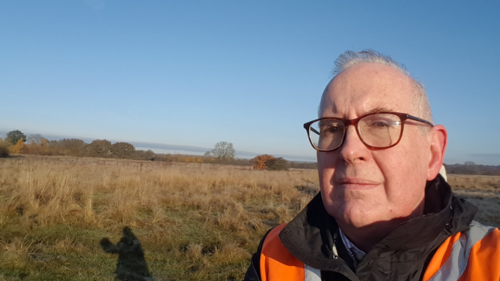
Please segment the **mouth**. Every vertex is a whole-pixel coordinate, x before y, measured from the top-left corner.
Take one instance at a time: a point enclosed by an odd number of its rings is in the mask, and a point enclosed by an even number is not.
[[[336,186],[341,186],[346,189],[359,189],[357,190],[365,189],[369,189],[377,187],[380,183],[373,181],[364,179],[354,178],[341,178],[335,182]]]

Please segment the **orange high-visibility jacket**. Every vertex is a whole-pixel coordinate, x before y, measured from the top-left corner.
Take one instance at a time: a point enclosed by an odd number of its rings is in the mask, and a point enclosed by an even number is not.
[[[478,208],[463,199],[453,196],[451,188],[440,176],[428,183],[426,189],[424,215],[413,218],[401,224],[371,249],[355,268],[343,243],[338,237],[338,226],[333,218],[326,212],[319,193],[288,225],[280,225],[269,232],[262,241],[245,276],[245,281],[305,280],[309,281],[330,280],[409,280],[413,281],[426,280],[500,280],[500,230],[484,226],[473,220]]]
[[[424,281],[434,281],[457,280],[462,281],[471,280],[475,281],[500,280],[500,232],[497,228],[486,227],[474,221],[468,231],[459,233],[449,237],[438,249],[428,265],[423,278]],[[292,255],[283,245],[279,239],[278,235],[285,225],[280,225],[272,230],[267,236],[263,244],[260,261],[260,275],[262,281],[274,281],[278,280],[297,281],[321,281],[321,272],[303,263]]]

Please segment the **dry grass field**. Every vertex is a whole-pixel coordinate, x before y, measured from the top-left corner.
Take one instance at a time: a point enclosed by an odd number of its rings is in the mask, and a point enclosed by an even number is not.
[[[0,159],[0,280],[113,280],[118,256],[105,253],[98,243],[105,236],[115,243],[120,239],[124,227],[129,226],[140,241],[150,273],[157,280],[241,280],[262,235],[271,227],[290,220],[319,191],[316,170],[296,170],[275,172],[251,170],[246,167],[137,161],[109,159],[29,156],[16,158]],[[500,227],[500,177],[456,176],[450,175],[449,180],[456,193],[469,199],[480,207],[479,221]]]
[[[479,209],[478,213],[475,218],[477,220],[484,224],[495,226],[500,228],[500,176],[463,175],[448,175],[448,181],[453,188],[455,194],[466,199],[478,207]]]
[[[105,236],[115,243],[120,239],[123,226],[129,226],[141,242],[149,269],[155,280],[242,280],[252,253],[257,247],[260,237],[271,227],[289,220],[309,201],[317,190],[317,177],[314,170],[299,170],[284,172],[256,171],[244,167],[203,164],[186,164],[86,158],[38,157],[0,159],[0,280],[113,280],[118,257],[103,252],[98,242]]]

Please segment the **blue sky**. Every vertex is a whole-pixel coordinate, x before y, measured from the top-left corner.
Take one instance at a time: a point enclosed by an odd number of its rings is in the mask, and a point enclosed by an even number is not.
[[[481,164],[500,165],[500,51],[500,1],[440,1],[121,1],[92,0],[78,1],[32,1],[0,1],[0,133],[18,129],[28,134],[39,133],[45,136],[76,137],[87,140],[102,139],[131,142],[160,151],[174,147],[176,152],[187,146],[198,152],[211,149],[217,141],[231,141],[240,156],[266,153],[289,158],[315,160],[315,153],[308,143],[302,124],[316,118],[320,95],[331,77],[334,59],[346,50],[374,49],[389,55],[406,66],[415,78],[426,86],[436,123],[444,124],[449,129],[449,145],[445,162],[449,164],[471,161]]]

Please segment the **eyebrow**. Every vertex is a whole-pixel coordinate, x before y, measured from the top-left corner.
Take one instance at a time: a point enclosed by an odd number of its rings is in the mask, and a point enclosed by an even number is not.
[[[377,107],[375,108],[374,108],[364,114],[365,115],[372,114],[372,113],[389,112],[393,112],[395,111],[386,107]]]

